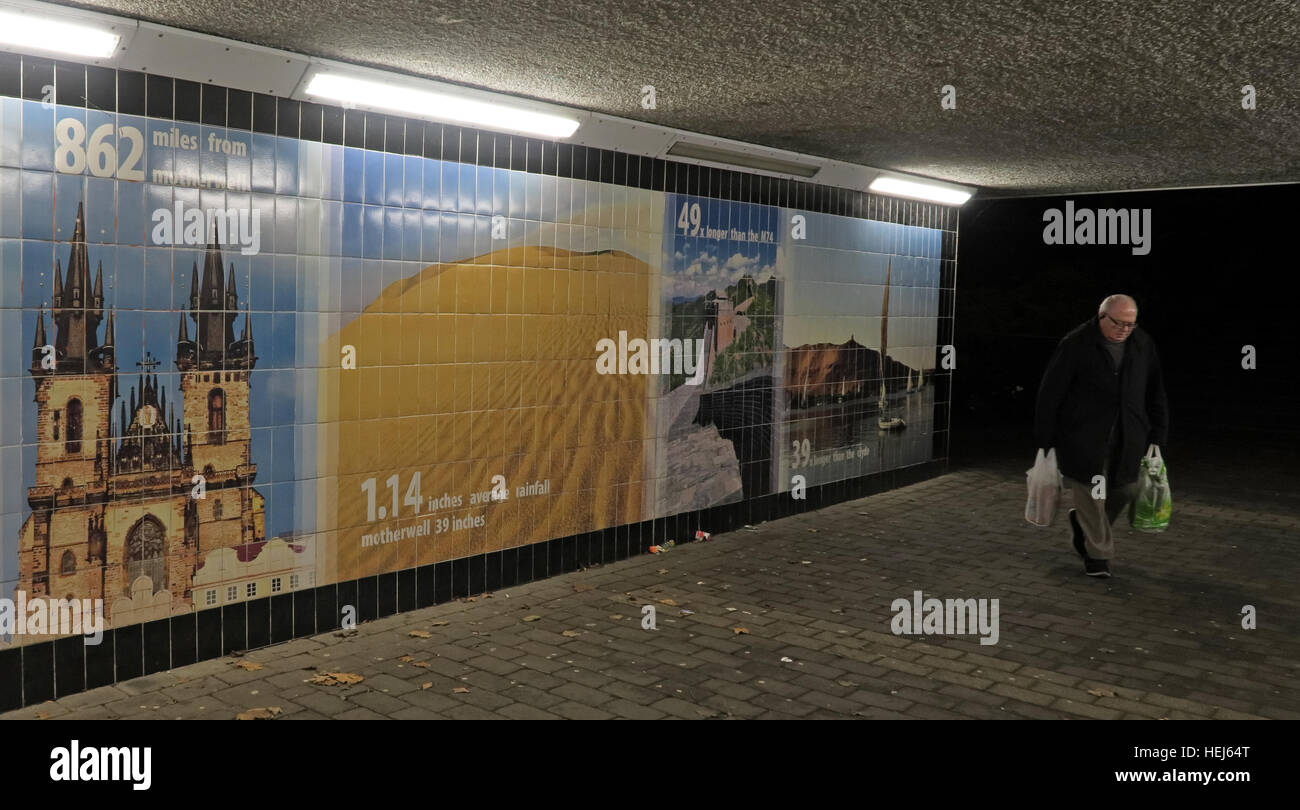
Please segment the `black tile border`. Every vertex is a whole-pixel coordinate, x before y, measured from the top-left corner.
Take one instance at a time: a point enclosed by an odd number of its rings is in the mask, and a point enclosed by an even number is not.
[[[959,207],[877,195],[870,192],[629,154],[612,150],[361,111],[157,75],[23,55],[0,53],[0,95],[40,101],[47,85],[52,86],[58,104],[291,137],[302,141],[360,147],[392,154],[419,156],[513,170],[714,199],[742,201],[819,213],[935,228],[944,231],[943,258],[955,259]]]
[[[600,564],[610,564],[646,553],[656,541],[694,542],[695,529],[718,533],[806,512],[923,481],[946,473],[946,457],[811,488],[800,502],[785,493],[768,494],[745,501],[563,537],[372,576],[257,598],[106,631],[100,645],[87,646],[80,635],[0,651],[0,711],[7,711],[124,680],[242,651],[280,644],[293,638],[335,631],[341,627],[342,606],[362,607],[375,618],[428,607]],[[948,443],[948,430],[935,430],[935,452]]]
[[[0,651],[0,712],[156,672],[340,629],[343,605],[359,606],[363,593],[374,619],[506,588],[595,565],[615,563],[647,552],[650,545],[672,539],[679,544],[693,542],[697,528],[715,534],[811,511],[936,477],[948,471],[946,457],[928,462],[808,488],[805,500],[795,500],[786,493],[774,493],[741,502],[514,547],[358,579],[258,598],[105,631],[101,645],[86,646],[80,635]],[[947,449],[948,430],[937,430],[934,447]]]

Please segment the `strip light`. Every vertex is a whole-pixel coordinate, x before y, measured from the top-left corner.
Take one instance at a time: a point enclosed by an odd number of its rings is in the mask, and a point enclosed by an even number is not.
[[[491,129],[510,131],[553,138],[568,138],[578,129],[579,122],[569,118],[497,104],[326,73],[316,75],[305,90],[307,94],[355,105],[391,110],[416,116],[476,125]]]
[[[869,186],[869,190],[879,193],[947,204],[962,205],[971,197],[971,193],[946,187],[883,176],[875,179]]]
[[[812,177],[820,171],[820,166],[734,150],[683,141],[676,141],[665,154],[768,171],[805,177]]]
[[[38,50],[94,58],[107,58],[113,55],[121,39],[120,35],[92,27],[58,21],[31,15],[0,11],[0,42],[25,50]]]

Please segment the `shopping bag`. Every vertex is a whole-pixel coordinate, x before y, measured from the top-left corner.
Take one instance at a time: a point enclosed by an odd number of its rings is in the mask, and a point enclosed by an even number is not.
[[[1054,447],[1046,453],[1040,448],[1037,453],[1034,465],[1027,473],[1028,497],[1025,510],[1025,521],[1037,526],[1051,526],[1056,516],[1064,483],[1058,470]]]
[[[1130,524],[1135,529],[1146,532],[1162,532],[1168,528],[1172,514],[1172,497],[1167,475],[1167,469],[1158,447],[1152,444],[1145,457],[1140,460],[1138,488],[1131,513]]]

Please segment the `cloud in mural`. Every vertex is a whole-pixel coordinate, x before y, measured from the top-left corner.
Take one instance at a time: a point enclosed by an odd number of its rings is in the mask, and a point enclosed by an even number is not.
[[[685,265],[679,275],[669,277],[671,293],[674,297],[702,295],[711,290],[721,290],[747,276],[764,282],[776,275],[775,265],[771,263],[764,264],[761,255],[748,255],[738,252],[723,260],[716,254],[703,250],[692,260],[680,250],[674,254],[679,266]]]

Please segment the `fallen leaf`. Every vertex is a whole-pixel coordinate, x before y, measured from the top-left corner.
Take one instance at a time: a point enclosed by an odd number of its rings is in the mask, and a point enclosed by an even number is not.
[[[733,607],[727,607],[724,609],[728,612],[735,612],[737,609]]]
[[[472,690],[466,687],[455,687],[452,691],[453,694],[463,694],[468,693]]]
[[[668,569],[658,569],[657,573],[663,575],[661,574],[666,574],[669,572]]]
[[[733,628],[733,633],[738,635],[741,634],[749,634],[748,629],[742,626],[738,626]]]
[[[581,631],[571,630],[562,630],[562,635],[566,637],[576,637],[581,635]]]
[[[439,626],[446,626],[450,623],[446,620],[440,620],[432,622],[432,626],[438,627]]]
[[[50,715],[45,712],[39,712],[35,714],[35,719],[40,720],[48,719]]]
[[[1115,697],[1116,693],[1111,690],[1103,688],[1098,688],[1096,689],[1091,689],[1087,690],[1088,694],[1100,697]]]
[[[468,597],[464,600],[467,602],[474,602],[478,601],[476,597]]]
[[[624,618],[625,617],[621,614],[613,614],[608,617],[613,620],[620,620]]]
[[[670,606],[676,606],[677,604],[673,599],[669,598],[659,599],[659,603]]]
[[[420,668],[428,668],[430,665],[428,661],[417,661],[412,663],[412,666]]]
[[[433,683],[431,682],[425,682],[420,685],[421,690],[426,690],[432,687]]]
[[[421,630],[411,630],[408,635],[411,637],[423,638],[426,639],[431,638],[431,634],[427,631]]]
[[[319,685],[331,686],[340,685],[349,685],[358,683],[364,680],[363,676],[351,673],[331,672],[325,672],[312,678],[308,682]]]
[[[398,658],[399,661],[404,662],[410,662],[414,660],[413,656],[409,655],[403,655]]]
[[[235,720],[266,720],[273,719],[282,712],[281,708],[277,706],[271,707],[263,707],[253,708],[237,714]]]
[[[588,585],[579,583],[573,586],[573,590],[576,592],[582,592],[592,590],[593,586]]]
[[[263,669],[263,665],[250,661],[245,660],[243,661],[234,662],[234,665],[246,671],[257,671]]]
[[[537,615],[531,615],[523,617],[522,621],[527,622],[533,622],[539,620],[541,617]]]
[[[802,559],[801,564],[805,565],[809,565],[813,562],[808,560],[803,560]]]

